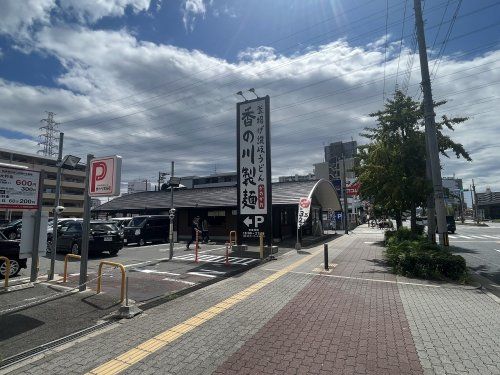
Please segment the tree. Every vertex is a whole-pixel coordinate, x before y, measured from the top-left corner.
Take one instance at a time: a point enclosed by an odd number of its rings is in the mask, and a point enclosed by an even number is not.
[[[369,115],[377,118],[377,126],[373,128],[366,128],[362,136],[370,140],[369,144],[360,147],[359,159],[359,165],[356,169],[361,185],[360,193],[365,199],[369,199],[373,204],[387,214],[395,217],[398,229],[402,224],[402,212],[411,211],[411,229],[416,232],[416,208],[425,204],[428,195],[431,191],[431,185],[426,179],[426,155],[423,108],[422,104],[398,90],[392,99],[388,99],[382,110]],[[439,149],[442,155],[449,157],[448,153],[451,149],[457,158],[462,157],[471,162],[470,156],[461,144],[453,142],[451,138],[443,133],[444,128],[454,131],[454,126],[468,120],[464,117],[457,117],[451,118],[444,115],[436,125]],[[435,103],[435,107],[445,104],[445,101]]]

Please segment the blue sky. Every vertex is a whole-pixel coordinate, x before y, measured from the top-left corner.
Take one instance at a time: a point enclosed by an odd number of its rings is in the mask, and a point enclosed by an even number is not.
[[[187,0],[183,1],[115,0],[78,1],[74,0],[4,0],[0,23],[0,107],[5,115],[0,127],[0,146],[36,153],[39,122],[47,111],[53,111],[65,134],[66,148],[81,154],[121,154],[124,158],[124,179],[149,178],[174,159],[180,175],[207,174],[234,170],[234,105],[238,99],[233,93],[253,87],[260,95],[271,94],[273,113],[273,176],[311,172],[313,163],[323,161],[323,144],[344,139],[358,139],[363,126],[373,125],[367,114],[380,108],[384,97],[392,93],[397,83],[415,97],[419,96],[418,56],[413,55],[413,1],[375,0],[247,0]],[[500,190],[499,168],[491,160],[491,154],[498,151],[495,107],[500,97],[499,72],[500,1],[427,0],[423,4],[435,97],[450,100],[442,111],[456,115],[469,115],[472,119],[455,132],[454,137],[472,151],[473,163],[452,159],[443,161],[444,174],[475,180],[480,189],[489,186]]]

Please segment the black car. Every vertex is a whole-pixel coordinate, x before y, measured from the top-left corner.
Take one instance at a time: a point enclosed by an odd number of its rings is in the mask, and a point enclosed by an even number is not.
[[[0,256],[6,256],[10,261],[10,273],[9,277],[16,276],[19,272],[21,268],[27,268],[27,259],[20,259],[20,245],[19,241],[7,239],[1,232],[0,234]],[[5,260],[0,259],[0,278],[4,278],[6,273],[7,266]]]
[[[169,237],[169,216],[165,215],[150,215],[148,216],[137,216],[132,218],[128,225],[124,229],[124,241],[126,244],[135,243],[142,247],[147,242],[167,242]]]
[[[89,246],[89,254],[99,254],[107,251],[112,255],[116,255],[123,247],[123,238],[115,224],[111,222],[101,221],[90,221]],[[76,255],[80,255],[82,246],[82,221],[69,221],[67,225],[60,228],[58,233],[57,252],[70,252]]]
[[[6,237],[11,240],[15,240],[16,238],[20,238],[20,230],[22,226],[22,219],[18,219],[18,220],[13,221],[0,227],[0,232]]]

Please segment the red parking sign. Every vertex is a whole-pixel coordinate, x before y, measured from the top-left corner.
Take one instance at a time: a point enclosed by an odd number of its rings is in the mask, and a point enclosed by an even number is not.
[[[120,194],[121,170],[121,156],[112,156],[92,159],[90,162],[90,177],[89,196],[116,196]]]

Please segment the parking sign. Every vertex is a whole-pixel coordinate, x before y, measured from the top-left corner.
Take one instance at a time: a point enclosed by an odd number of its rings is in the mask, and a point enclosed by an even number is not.
[[[93,197],[104,196],[116,196],[120,195],[121,171],[122,157],[115,155],[113,156],[95,158],[90,161],[90,178],[89,195]]]

